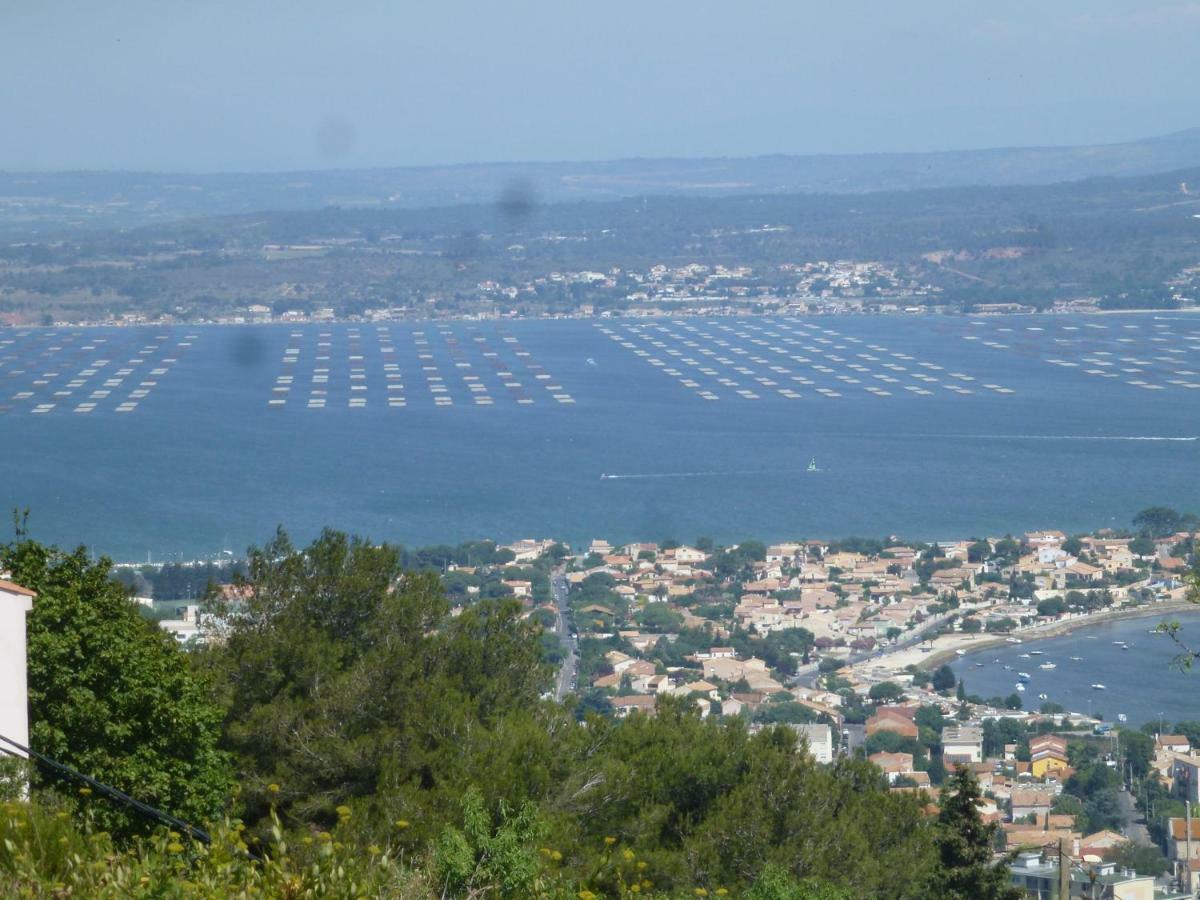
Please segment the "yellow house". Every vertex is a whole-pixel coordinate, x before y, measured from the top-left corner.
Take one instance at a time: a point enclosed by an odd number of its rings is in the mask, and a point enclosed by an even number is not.
[[[1068,768],[1069,764],[1066,743],[1062,738],[1052,735],[1043,735],[1031,739],[1030,746],[1031,771],[1035,778],[1043,778],[1049,772],[1056,771]]]

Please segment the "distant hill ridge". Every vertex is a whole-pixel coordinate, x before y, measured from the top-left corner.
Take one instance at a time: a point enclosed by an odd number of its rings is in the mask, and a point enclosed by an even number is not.
[[[460,204],[497,202],[502,206],[657,195],[714,196],[789,193],[862,193],[939,187],[1036,185],[1106,176],[1139,176],[1200,166],[1200,127],[1131,142],[1084,146],[1008,148],[934,152],[679,159],[672,158],[579,162],[495,163],[275,173],[190,174],[121,172],[0,173],[0,225],[40,227],[134,225],[174,219],[265,210],[309,210],[332,206],[407,209]]]

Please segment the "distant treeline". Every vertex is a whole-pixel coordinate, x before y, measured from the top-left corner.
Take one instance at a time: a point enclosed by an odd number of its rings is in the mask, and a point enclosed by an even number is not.
[[[230,584],[246,575],[246,561],[229,559],[224,561],[178,562],[115,567],[112,576],[135,596],[152,598],[157,601],[202,600],[210,585]],[[400,544],[395,547],[404,570],[444,572],[449,566],[503,566],[515,560],[512,551],[498,548],[494,541],[467,541],[456,545],[443,544],[409,549]]]

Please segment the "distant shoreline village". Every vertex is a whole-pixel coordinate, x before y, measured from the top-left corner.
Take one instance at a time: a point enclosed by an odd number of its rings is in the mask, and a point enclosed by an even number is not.
[[[533,314],[510,310],[474,314],[455,312],[438,315],[426,311],[385,309],[369,310],[360,315],[339,315],[332,309],[320,309],[310,312],[287,310],[278,313],[264,305],[256,305],[233,313],[210,317],[150,316],[136,312],[94,319],[39,321],[0,318],[0,329],[185,326],[314,325],[441,322],[598,320],[709,317],[822,317],[826,316],[979,317],[1085,315],[1200,314],[1200,305],[1191,306],[1102,309],[1094,299],[1063,301],[1049,308],[1039,308],[1018,303],[979,304],[965,310],[951,306],[886,304],[868,305],[806,297],[808,303],[772,303],[753,306],[723,304],[634,308],[615,311],[597,311],[589,307],[567,313]]]
[[[449,600],[463,606],[480,597],[512,597],[580,654],[580,678],[573,689],[607,698],[616,714],[651,708],[661,694],[702,694],[704,713],[755,710],[782,692],[819,715],[835,715],[842,699],[823,684],[833,671],[864,695],[880,681],[920,687],[922,673],[970,650],[1058,635],[1104,621],[1188,609],[1199,532],[1192,518],[1158,507],[1141,514],[1142,533],[1099,532],[1075,537],[1053,529],[1011,536],[926,543],[851,538],[840,541],[806,540],[765,545],[755,540],[724,548],[702,539],[693,547],[672,542],[614,545],[599,539],[573,553],[558,541],[528,539],[502,545],[488,542],[410,551],[410,566],[440,569]],[[199,600],[207,580],[230,576],[237,566],[227,563],[118,564],[116,571],[146,607],[175,612],[163,624],[183,641],[203,632]],[[182,596],[160,597],[186,583],[190,603]],[[563,596],[555,597],[554,580],[561,580]],[[160,590],[156,577],[175,579]]]

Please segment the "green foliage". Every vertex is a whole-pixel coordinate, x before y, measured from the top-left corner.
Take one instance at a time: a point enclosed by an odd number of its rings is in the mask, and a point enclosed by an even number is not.
[[[795,880],[783,867],[773,864],[767,864],[753,885],[742,895],[745,900],[855,900],[855,896],[847,890],[809,879]]]
[[[736,577],[742,577],[749,574],[751,563],[765,559],[765,546],[759,541],[746,541],[734,547],[717,551],[709,560],[709,564],[717,575],[723,578]]]
[[[1149,772],[1155,751],[1155,743],[1153,738],[1146,734],[1130,729],[1121,729],[1119,733],[1119,745],[1123,756],[1131,768],[1132,776],[1136,779],[1144,778]]]
[[[785,677],[795,673],[800,663],[811,652],[813,645],[813,634],[806,629],[800,627],[771,632],[764,637],[756,637],[740,630],[733,635],[729,642],[742,657],[754,656],[760,658],[779,674]]]
[[[903,688],[894,682],[886,681],[872,685],[868,692],[869,699],[876,702],[885,702],[898,699],[903,696],[904,692]]]
[[[1083,812],[1083,803],[1079,798],[1071,794],[1065,793],[1061,793],[1055,798],[1051,808],[1051,812],[1057,814],[1065,814],[1075,816],[1080,816]]]
[[[920,727],[928,728],[940,734],[945,725],[945,719],[941,711],[937,706],[929,705],[923,705],[916,712],[914,718],[915,723]]]
[[[991,557],[993,550],[991,544],[985,539],[981,539],[972,543],[968,547],[968,562],[973,563],[983,562]]]
[[[1068,605],[1064,599],[1060,598],[1049,598],[1038,602],[1036,607],[1039,616],[1050,617],[1057,617],[1067,611]]]
[[[268,546],[250,551],[247,599],[241,606],[214,608],[228,624],[224,640],[208,648],[200,658],[219,684],[228,708],[224,741],[236,754],[246,810],[251,821],[261,819],[271,801],[289,816],[328,824],[335,807],[352,799],[389,795],[388,807],[420,806],[439,797],[428,790],[453,774],[468,733],[480,740],[506,713],[532,705],[546,680],[535,626],[521,619],[519,606],[513,601],[482,601],[452,618],[435,573],[405,573],[398,549],[327,531],[305,550],[297,551],[282,532]],[[266,793],[269,783],[283,786],[277,797]],[[426,820],[408,808],[414,821]]]
[[[1155,552],[1155,545],[1153,540],[1147,536],[1140,536],[1130,541],[1129,546],[1129,551],[1135,555],[1140,556],[1152,556]]]
[[[1094,743],[1079,743],[1069,744],[1070,761],[1076,770],[1063,786],[1065,792],[1082,800],[1083,812],[1079,825],[1089,832],[1106,829],[1119,830],[1126,821],[1119,802],[1118,789],[1121,783],[1121,775],[1102,760]],[[1138,752],[1136,738],[1130,737],[1131,745]]]
[[[141,616],[120,585],[109,579],[110,560],[90,561],[83,547],[71,553],[25,540],[0,548],[0,570],[9,570],[12,579],[39,593],[27,620],[30,739],[33,748],[187,821],[215,820],[225,808],[231,785],[229,759],[218,749],[221,709],[211,701],[209,684],[195,674],[174,639]],[[107,828],[123,833],[145,828],[145,823],[114,807],[91,804],[96,816]],[[86,804],[71,785],[65,794],[74,805]]]
[[[754,721],[765,724],[803,724],[817,721],[817,714],[810,708],[800,703],[793,701],[766,703],[758,709],[754,716]]]
[[[1014,719],[984,719],[982,730],[983,744],[983,752],[985,756],[996,756],[1002,754],[1005,744],[1027,745],[1027,730],[1022,723]]]
[[[1200,747],[1200,722],[1196,721],[1184,721],[1176,723],[1173,727],[1175,733],[1185,736],[1193,747]]]
[[[935,840],[940,862],[935,889],[930,896],[950,900],[1018,900],[1023,893],[1009,884],[1010,873],[1007,865],[992,863],[992,845],[998,825],[983,823],[978,807],[982,797],[978,782],[973,772],[964,766],[955,771],[942,795]]]
[[[226,821],[213,829],[212,845],[193,843],[163,829],[129,842],[118,843],[87,816],[74,818],[64,809],[40,803],[9,803],[0,808],[0,895],[12,897],[84,897],[96,900],[126,900],[130,898],[195,898],[199,900],[224,900],[231,897],[320,898],[354,900],[363,896],[432,899],[439,895],[421,872],[404,865],[392,845],[355,847],[345,844],[346,827],[336,825],[332,832],[286,836],[277,818],[272,819],[271,833],[257,860],[249,855],[240,823]]]
[[[931,680],[931,685],[933,689],[939,692],[944,692],[954,688],[956,683],[956,678],[950,666],[944,664],[937,669],[933,674]]]
[[[494,825],[479,792],[472,788],[462,798],[462,828],[448,824],[433,846],[433,865],[438,884],[455,896],[486,894],[504,897],[527,897],[533,895],[540,868],[537,850],[546,829],[538,819],[532,805],[527,803],[514,813],[501,802],[497,815],[498,822]]]
[[[1104,853],[1104,859],[1115,863],[1120,867],[1132,869],[1140,875],[1158,877],[1168,871],[1169,864],[1159,847],[1134,844],[1133,842],[1120,844]]]
[[[864,749],[869,755],[880,752],[897,753],[909,753],[919,757],[923,752],[923,747],[917,739],[906,737],[890,730],[882,729],[865,738]]]
[[[647,604],[635,617],[640,627],[651,632],[660,632],[664,633],[677,631],[682,622],[682,616],[665,603],[656,602]]]
[[[1153,538],[1165,537],[1187,528],[1196,528],[1198,523],[1196,515],[1188,514],[1181,514],[1172,508],[1163,506],[1154,506],[1141,511],[1134,516],[1133,521],[1135,528]]]

